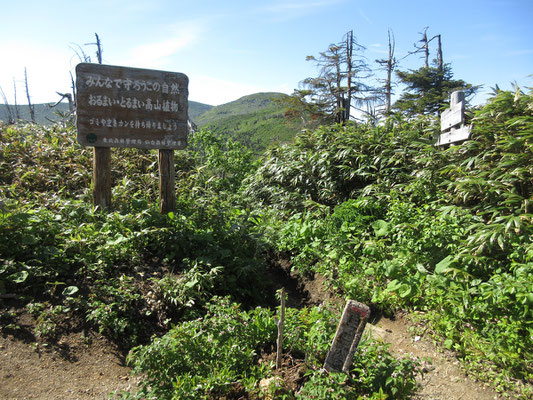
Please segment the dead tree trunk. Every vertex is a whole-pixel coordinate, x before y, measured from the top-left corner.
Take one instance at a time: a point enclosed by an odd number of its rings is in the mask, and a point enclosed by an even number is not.
[[[7,124],[13,124],[15,121],[14,115],[11,106],[8,102],[7,98],[4,92],[0,86],[0,95],[2,96],[5,106],[6,113],[7,119]]]
[[[15,117],[16,121],[22,120],[21,119],[19,109],[17,101],[17,91],[16,82],[15,78],[13,78],[14,92],[14,101]]]
[[[438,69],[439,73],[442,74],[444,69],[443,61],[442,44],[441,40],[441,36],[440,34],[436,35],[436,36],[438,43],[437,55]]]
[[[28,106],[30,114],[31,122],[33,123],[37,122],[35,120],[35,112],[34,105],[32,105],[30,96],[29,92],[29,88],[27,74],[27,70],[25,67],[24,71],[25,81],[26,97],[27,95]]]
[[[386,101],[385,112],[387,116],[390,115],[391,107],[392,85],[391,78],[392,80],[392,72],[395,66],[396,60],[395,62],[394,57],[395,46],[394,35],[391,41],[391,32],[389,29],[388,34],[388,48],[389,52],[387,62],[386,64],[387,68],[387,75],[385,85],[385,99]]]
[[[351,112],[352,86],[352,81],[353,67],[352,63],[353,49],[353,31],[347,32],[346,45],[347,71],[347,89],[344,114],[344,122],[349,121]]]
[[[423,34],[422,41],[421,39],[422,45],[421,47],[424,51],[425,59],[424,66],[425,68],[429,68],[429,42],[427,37],[427,33],[428,27],[425,27]]]
[[[377,63],[385,66],[386,70],[386,77],[384,83],[383,89],[383,93],[385,98],[385,109],[384,113],[386,116],[390,115],[391,109],[392,83],[392,73],[395,67],[397,62],[394,57],[395,49],[395,42],[394,35],[391,36],[391,31],[389,28],[388,33],[388,58],[386,59],[376,60]]]
[[[72,95],[73,103],[75,108],[77,104],[77,98],[75,81],[73,77],[72,72],[70,72],[71,81]]]
[[[99,64],[102,64],[102,48],[100,39],[97,33],[95,33],[97,50],[96,54],[97,58]]]
[[[336,85],[335,89],[336,95],[335,93],[336,101],[336,114],[335,119],[337,123],[342,123],[344,119],[344,111],[342,110],[345,102],[341,87],[342,83],[342,79],[340,67],[340,57],[337,53],[338,58],[336,64]]]

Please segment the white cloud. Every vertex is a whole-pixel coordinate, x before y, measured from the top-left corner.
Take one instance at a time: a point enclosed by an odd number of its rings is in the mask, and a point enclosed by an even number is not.
[[[508,52],[504,54],[504,58],[505,57],[521,56],[533,54],[533,49],[522,49],[520,50],[513,50]]]
[[[369,51],[374,53],[387,55],[388,53],[388,49],[385,49],[384,45],[383,45],[379,43],[374,43],[376,44],[370,44],[367,48]]]
[[[362,9],[358,9],[358,12],[361,17],[370,25],[374,24],[373,23],[372,21]]]
[[[195,21],[189,21],[169,26],[162,30],[161,34],[164,38],[147,43],[142,44],[131,49],[126,57],[126,63],[129,65],[134,65],[147,68],[164,68],[169,62],[169,58],[196,43],[204,31],[205,22],[199,20]]]

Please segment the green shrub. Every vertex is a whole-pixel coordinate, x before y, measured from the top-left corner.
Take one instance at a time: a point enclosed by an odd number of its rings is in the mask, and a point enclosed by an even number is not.
[[[195,320],[178,324],[164,336],[153,340],[151,344],[133,349],[128,357],[136,372],[145,374],[146,378],[142,383],[137,398],[154,397],[159,399],[184,398],[206,398],[212,393],[224,394],[231,390],[233,382],[240,380],[252,373],[257,349],[262,345],[273,342],[276,330],[271,313],[264,309],[257,309],[247,312],[241,311],[238,305],[225,298],[215,298],[207,307],[206,315]]]

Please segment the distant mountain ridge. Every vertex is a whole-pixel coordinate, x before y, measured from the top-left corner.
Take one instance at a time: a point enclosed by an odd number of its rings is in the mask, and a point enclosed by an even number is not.
[[[231,102],[217,106],[210,105],[189,100],[189,118],[199,129],[209,129],[217,134],[231,136],[252,146],[258,151],[262,151],[275,142],[286,142],[292,140],[299,129],[288,124],[284,117],[285,107],[278,101],[289,95],[275,92],[265,92],[248,95]],[[68,104],[64,102],[51,109],[49,103],[35,104],[36,123],[48,125],[55,121],[61,120],[63,116],[68,115]],[[20,119],[24,121],[30,121],[30,113],[27,105],[18,105]],[[0,120],[6,121],[8,114],[6,104],[0,104]],[[13,113],[16,107],[10,105]]]
[[[41,103],[34,105],[36,123],[43,125],[48,125],[52,123],[51,121],[58,121],[62,119],[62,115],[68,114],[69,110],[69,107],[67,103],[60,103],[54,108],[49,107],[55,103]],[[8,105],[12,113],[16,115],[16,107],[21,121],[31,121],[30,113],[28,105],[12,105]],[[6,122],[8,119],[8,107],[4,104],[0,104],[0,121]]]
[[[264,92],[245,96],[231,102],[214,107],[202,114],[196,119],[191,118],[198,127],[207,129],[222,135],[229,135],[249,144],[260,152],[275,142],[288,142],[297,134],[299,128],[289,124],[285,118],[285,107],[280,101],[289,95],[276,92]]]

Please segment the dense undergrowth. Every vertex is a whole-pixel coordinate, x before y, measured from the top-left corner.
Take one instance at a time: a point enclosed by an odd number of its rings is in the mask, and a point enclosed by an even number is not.
[[[468,371],[481,379],[491,381],[499,391],[518,390],[531,395],[533,355],[533,279],[532,211],[533,177],[533,97],[522,93],[500,92],[472,116],[472,139],[461,145],[442,150],[431,145],[439,128],[435,121],[390,121],[389,125],[374,127],[361,126],[327,127],[300,135],[292,146],[272,149],[259,169],[249,180],[248,193],[258,205],[286,213],[271,241],[281,250],[291,250],[299,271],[317,271],[331,278],[334,286],[348,297],[361,299],[391,313],[401,309],[413,310],[413,316],[428,323],[438,341],[448,348],[455,350]]]
[[[176,152],[177,211],[161,216],[157,209],[157,156],[151,151],[113,149],[113,209],[105,212],[91,206],[91,151],[78,146],[72,126],[0,125],[0,294],[16,294],[19,304],[36,317],[35,336],[53,343],[69,320],[100,331],[129,351],[131,366],[146,377],[137,393],[121,394],[128,398],[213,398],[242,395],[254,398],[267,396],[257,383],[275,372],[260,356],[275,342],[276,322],[268,300],[272,297],[264,271],[271,249],[292,253],[295,271],[323,273],[342,295],[366,302],[388,314],[402,309],[427,325],[437,342],[455,351],[468,371],[503,392],[526,398],[532,394],[533,307],[531,198],[533,190],[533,97],[522,93],[501,92],[473,114],[471,141],[443,150],[432,145],[440,126],[428,117],[409,121],[397,118],[380,125],[331,126],[300,133],[292,144],[273,147],[260,160],[244,145],[203,131],[193,134],[187,151]],[[414,389],[417,359],[394,360],[384,344],[367,338],[361,345],[349,374],[324,374],[320,369],[338,320],[338,310],[323,306],[288,310],[284,352],[303,359],[307,371],[297,392],[278,386],[265,389],[278,398],[407,398]],[[13,317],[5,306],[0,316],[3,329],[16,329]]]

